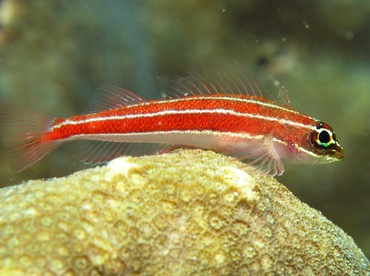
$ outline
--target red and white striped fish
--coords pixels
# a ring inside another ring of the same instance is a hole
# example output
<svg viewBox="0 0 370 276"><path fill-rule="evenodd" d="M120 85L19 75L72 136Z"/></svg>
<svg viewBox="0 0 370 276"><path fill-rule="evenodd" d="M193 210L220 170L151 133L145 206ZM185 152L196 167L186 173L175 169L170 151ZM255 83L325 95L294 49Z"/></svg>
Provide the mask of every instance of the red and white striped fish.
<svg viewBox="0 0 370 276"><path fill-rule="evenodd" d="M59 118L52 119L33 112L19 112L14 108L0 107L0 112L11 124L14 132L11 137L9 149L12 170L20 171L30 166L54 149L63 142L84 139L93 141L84 153L83 159L87 162L104 162L122 154L137 155L162 151L179 147L202 148L229 155L235 156L249 164L255 166L259 171L272 175L281 175L284 171L282 161L310 163L329 163L343 158L343 151L332 128L323 122L302 114L290 108L287 98L285 103L281 104L263 97L257 84L247 71L237 64L216 64L210 71L195 70L187 77L180 77L175 81L166 98L153 101L146 101L129 91L113 87L106 87L102 106L105 110L90 114L71 117L67 119Z"/></svg>

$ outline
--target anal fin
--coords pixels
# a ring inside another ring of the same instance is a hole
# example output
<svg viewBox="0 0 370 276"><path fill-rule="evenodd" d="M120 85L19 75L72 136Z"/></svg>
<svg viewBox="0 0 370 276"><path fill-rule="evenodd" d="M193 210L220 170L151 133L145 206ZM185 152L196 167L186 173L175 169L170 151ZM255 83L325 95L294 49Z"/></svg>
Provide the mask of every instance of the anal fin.
<svg viewBox="0 0 370 276"><path fill-rule="evenodd" d="M172 148L172 145L164 144L142 143L111 142L96 140L92 140L83 142L86 143L82 146L81 150L78 154L79 159L87 163L102 163L113 159L123 155L136 156L140 156L150 154L160 154L167 151Z"/></svg>

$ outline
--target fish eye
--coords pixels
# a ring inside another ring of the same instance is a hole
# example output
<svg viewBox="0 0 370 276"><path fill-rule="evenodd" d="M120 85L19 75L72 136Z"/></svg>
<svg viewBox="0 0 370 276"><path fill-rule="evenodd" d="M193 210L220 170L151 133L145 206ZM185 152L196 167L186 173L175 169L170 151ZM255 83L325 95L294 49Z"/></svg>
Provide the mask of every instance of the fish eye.
<svg viewBox="0 0 370 276"><path fill-rule="evenodd" d="M315 128L315 129L311 131L310 137L310 141L312 145L316 148L320 150L331 150L337 143L335 134L332 128L328 125L322 122L320 122Z"/></svg>

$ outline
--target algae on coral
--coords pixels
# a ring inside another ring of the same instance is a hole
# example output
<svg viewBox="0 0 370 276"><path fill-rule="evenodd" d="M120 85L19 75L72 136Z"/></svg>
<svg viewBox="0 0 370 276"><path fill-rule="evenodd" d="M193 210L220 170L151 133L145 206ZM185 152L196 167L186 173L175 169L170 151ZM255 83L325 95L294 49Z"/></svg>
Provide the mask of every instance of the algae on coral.
<svg viewBox="0 0 370 276"><path fill-rule="evenodd" d="M100 274L193 275L237 275L270 273L285 274L335 274L366 275L370 270L368 260L350 237L318 212L300 201L281 184L272 178L251 173L247 168L240 168L240 163L209 151L187 150L162 155L135 158L123 157L112 161L106 166L85 170L64 178L32 181L0 190L1 205L0 218L0 273L39 274L50 272L60 274L66 273L80 275L94 273Z"/></svg>

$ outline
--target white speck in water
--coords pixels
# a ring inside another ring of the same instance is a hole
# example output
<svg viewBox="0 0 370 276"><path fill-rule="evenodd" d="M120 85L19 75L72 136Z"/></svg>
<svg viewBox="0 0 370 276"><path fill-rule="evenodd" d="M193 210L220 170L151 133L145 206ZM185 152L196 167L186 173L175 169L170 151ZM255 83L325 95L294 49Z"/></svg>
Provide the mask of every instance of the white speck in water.
<svg viewBox="0 0 370 276"><path fill-rule="evenodd" d="M306 29L309 29L310 28L309 24L305 21L303 19L303 24Z"/></svg>
<svg viewBox="0 0 370 276"><path fill-rule="evenodd" d="M278 34L281 38L282 42L286 42L287 40L287 39L282 33L278 32L277 32Z"/></svg>
<svg viewBox="0 0 370 276"><path fill-rule="evenodd" d="M222 12L226 12L226 9L222 7L223 6L219 4L219 8L220 8Z"/></svg>
<svg viewBox="0 0 370 276"><path fill-rule="evenodd" d="M347 33L346 31L344 35L347 40L352 40L354 36L353 32L349 31L347 31Z"/></svg>

